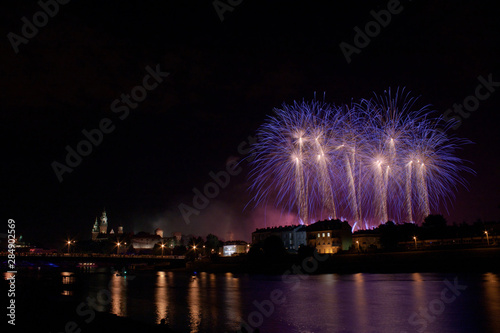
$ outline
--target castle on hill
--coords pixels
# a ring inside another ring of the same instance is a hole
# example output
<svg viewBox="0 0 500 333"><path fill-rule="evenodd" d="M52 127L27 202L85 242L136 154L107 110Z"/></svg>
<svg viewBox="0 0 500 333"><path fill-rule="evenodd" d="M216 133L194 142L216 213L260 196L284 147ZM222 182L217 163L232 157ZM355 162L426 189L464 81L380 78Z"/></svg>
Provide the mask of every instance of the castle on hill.
<svg viewBox="0 0 500 333"><path fill-rule="evenodd" d="M102 213L101 217L98 219L96 216L95 222L92 229L92 240L95 241L107 240L110 236L114 236L115 232L112 228L108 234L108 220L107 215L105 209ZM118 226L117 230L117 234L119 235L123 234L123 226Z"/></svg>

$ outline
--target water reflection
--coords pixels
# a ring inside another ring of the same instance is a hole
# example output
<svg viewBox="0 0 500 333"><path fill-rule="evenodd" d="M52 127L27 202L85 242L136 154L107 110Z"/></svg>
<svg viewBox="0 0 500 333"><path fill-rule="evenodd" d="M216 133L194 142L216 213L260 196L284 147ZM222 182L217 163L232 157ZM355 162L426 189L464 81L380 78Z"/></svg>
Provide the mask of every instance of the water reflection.
<svg viewBox="0 0 500 333"><path fill-rule="evenodd" d="M70 284L74 284L75 280L73 273L69 272L61 272L62 279L62 283L66 285Z"/></svg>
<svg viewBox="0 0 500 333"><path fill-rule="evenodd" d="M414 305L415 310L424 306L426 300L425 299L425 293L426 291L425 286L426 288L425 283L423 275L420 273L413 273L412 276L414 282L413 283L413 296L415 300L415 307Z"/></svg>
<svg viewBox="0 0 500 333"><path fill-rule="evenodd" d="M440 311L441 293L447 286L444 281L454 281L454 276L431 273L391 274L346 274L342 275L328 274L312 276L297 276L293 283L286 283L279 277L267 277L227 274L200 273L195 279L181 272L153 272L136 277L135 281L127 281L122 277L106 274L91 274L85 276L89 293L81 296L103 299L103 290L109 291L110 301L102 311L108 311L119 316L129 316L140 321L159 324L163 318L174 331L205 332L236 332L242 319L247 323L250 314L258 310L254 301L260 304L269 300L273 290L281 290L286 301L274 304L271 316L262 315L261 332L399 332L403 331L414 332L421 329L431 332L451 333L460 332L500 332L500 277L497 273L471 276L459 276L458 282L469 287L454 302L445 304L444 312ZM59 275L64 290L62 295L71 295L76 275L79 280L82 276L65 272ZM134 287L128 288L127 282Z"/></svg>
<svg viewBox="0 0 500 333"><path fill-rule="evenodd" d="M242 317L241 304L240 281L239 279L234 277L233 273L226 273L224 277L225 286L224 289L225 302L226 316L227 321L235 323Z"/></svg>
<svg viewBox="0 0 500 333"><path fill-rule="evenodd" d="M166 324L170 324L169 318L168 290L168 286L167 275L164 271L157 272L156 287L155 295L156 309L156 323L160 324L162 319L165 319Z"/></svg>
<svg viewBox="0 0 500 333"><path fill-rule="evenodd" d="M217 282L216 275L212 273L210 273L207 277L207 294L208 292L207 298L209 302L209 304L218 304L218 300L217 295L218 297L217 288ZM213 324L216 328L218 325L218 320L219 318L217 309L215 306L211 306L210 309L210 316L213 321Z"/></svg>
<svg viewBox="0 0 500 333"><path fill-rule="evenodd" d="M366 285L364 276L362 273L354 274L354 306L358 323L359 327L368 327L368 319L369 315L368 310L366 290L365 291Z"/></svg>
<svg viewBox="0 0 500 333"><path fill-rule="evenodd" d="M484 275L484 301L486 310L488 317L489 325L493 332L500 332L500 321L499 317L500 311L500 279L498 275L492 273L488 273Z"/></svg>
<svg viewBox="0 0 500 333"><path fill-rule="evenodd" d="M111 307L110 312L118 316L127 316L127 284L126 277L117 276L116 274L113 274L109 285L111 294Z"/></svg>
<svg viewBox="0 0 500 333"><path fill-rule="evenodd" d="M62 283L63 285L63 289L60 293L64 296L73 296L73 292L72 288L75 282L75 277L72 272L61 272Z"/></svg>
<svg viewBox="0 0 500 333"><path fill-rule="evenodd" d="M189 286L188 295L188 300L189 316L191 332L195 333L199 331L199 327L201 320L201 315L200 292L200 277L196 277L191 279Z"/></svg>

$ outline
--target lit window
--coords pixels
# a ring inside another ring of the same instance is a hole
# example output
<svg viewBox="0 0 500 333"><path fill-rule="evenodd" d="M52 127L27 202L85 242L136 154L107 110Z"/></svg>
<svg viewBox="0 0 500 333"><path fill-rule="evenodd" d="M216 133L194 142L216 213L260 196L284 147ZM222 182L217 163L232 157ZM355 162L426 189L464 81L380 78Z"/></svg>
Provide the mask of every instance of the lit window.
<svg viewBox="0 0 500 333"><path fill-rule="evenodd" d="M330 237L330 233L327 233L327 237Z"/></svg>
<svg viewBox="0 0 500 333"><path fill-rule="evenodd" d="M325 233L322 233L322 237L325 237Z"/></svg>
<svg viewBox="0 0 500 333"><path fill-rule="evenodd" d="M318 239L320 237L320 233L318 233Z"/></svg>

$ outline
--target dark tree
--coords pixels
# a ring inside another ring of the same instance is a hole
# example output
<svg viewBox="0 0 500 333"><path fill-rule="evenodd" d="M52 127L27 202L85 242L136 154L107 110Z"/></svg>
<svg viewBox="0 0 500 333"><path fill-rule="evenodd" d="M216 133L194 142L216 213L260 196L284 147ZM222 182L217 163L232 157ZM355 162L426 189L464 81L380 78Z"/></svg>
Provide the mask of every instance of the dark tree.
<svg viewBox="0 0 500 333"><path fill-rule="evenodd" d="M447 224L446 219L441 215L428 215L424 220L423 227L430 228L445 228Z"/></svg>
<svg viewBox="0 0 500 333"><path fill-rule="evenodd" d="M269 237L264 240L262 248L266 257L271 258L277 258L282 257L286 255L286 250L284 246L283 242L280 237L274 235Z"/></svg>
<svg viewBox="0 0 500 333"><path fill-rule="evenodd" d="M397 230L396 226L393 221L389 221L384 224L380 225L378 229L380 230L381 236L380 240L381 244L385 249L390 250L394 250L397 248L398 238Z"/></svg>
<svg viewBox="0 0 500 333"><path fill-rule="evenodd" d="M209 250L214 249L215 252L218 249L219 245L219 241L218 237L212 234L208 234L206 238L206 246Z"/></svg>
<svg viewBox="0 0 500 333"><path fill-rule="evenodd" d="M301 244L298 249L298 254L299 258L303 259L308 257L312 257L314 254L315 248L307 245Z"/></svg>
<svg viewBox="0 0 500 333"><path fill-rule="evenodd" d="M428 215L424 220L423 227L426 239L440 238L444 238L445 236L447 224L445 218L441 215Z"/></svg>

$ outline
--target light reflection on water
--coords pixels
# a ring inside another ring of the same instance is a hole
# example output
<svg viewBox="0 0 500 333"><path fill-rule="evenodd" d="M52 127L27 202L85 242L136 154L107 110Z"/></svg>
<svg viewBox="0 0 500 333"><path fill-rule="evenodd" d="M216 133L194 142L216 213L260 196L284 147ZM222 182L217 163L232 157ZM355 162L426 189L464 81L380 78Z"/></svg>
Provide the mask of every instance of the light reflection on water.
<svg viewBox="0 0 500 333"><path fill-rule="evenodd" d="M72 288L75 283L76 279L74 275L74 274L75 273L63 271L65 272L61 272L61 277L62 281L63 289L61 292L61 295L66 296L73 296L74 294L73 290Z"/></svg>
<svg viewBox="0 0 500 333"><path fill-rule="evenodd" d="M167 272L157 272L157 277L155 297L156 309L156 324L160 324L162 319L165 319L166 324L170 324L169 317L168 298L168 294L167 290L168 286L167 279Z"/></svg>
<svg viewBox="0 0 500 333"><path fill-rule="evenodd" d="M367 300L366 291L365 289L366 287L363 274L359 273L354 275L355 284L354 285L354 297L355 303L354 305L356 309L357 315L358 320L361 327L368 327L369 323L368 322L368 312L366 300Z"/></svg>
<svg viewBox="0 0 500 333"><path fill-rule="evenodd" d="M411 314L421 311L440 298L441 292L446 287L444 280L454 281L455 275L428 273L394 274L348 274L344 275L330 274L299 277L297 286L283 282L280 276L199 273L195 278L183 272L152 272L139 275L133 280L102 274L88 274L88 292L83 297L94 296L104 288L109 287L112 302L102 309L120 316L128 316L141 321L158 324L164 319L171 328L180 332L236 332L242 320L248 322L249 315L257 310L254 302L261 303L269 299L272 290L281 290L287 301L283 304L274 304L272 314L262 316L261 332L417 332L421 326L409 321ZM445 305L444 311L427 322L426 332L500 332L500 278L498 274L489 273L472 275L458 276L459 283L468 286L455 301Z"/></svg>
<svg viewBox="0 0 500 333"><path fill-rule="evenodd" d="M188 303L190 323L191 332L198 332L198 328L201 321L200 290L200 278L192 278L188 288Z"/></svg>
<svg viewBox="0 0 500 333"><path fill-rule="evenodd" d="M225 297L225 306L226 313L225 317L230 321L234 322L238 322L242 317L241 308L241 304L240 281L238 278L234 277L232 273L226 273L224 281L225 285L223 294Z"/></svg>
<svg viewBox="0 0 500 333"><path fill-rule="evenodd" d="M492 327L494 332L500 332L500 321L498 318L500 315L500 279L499 275L491 273L484 274L484 280L485 280L483 285L484 289L484 302L488 313L488 317L490 321L490 326Z"/></svg>
<svg viewBox="0 0 500 333"><path fill-rule="evenodd" d="M111 308L110 312L118 316L127 316L127 285L128 283L126 278L113 274L111 278L111 282L109 283L111 295Z"/></svg>

